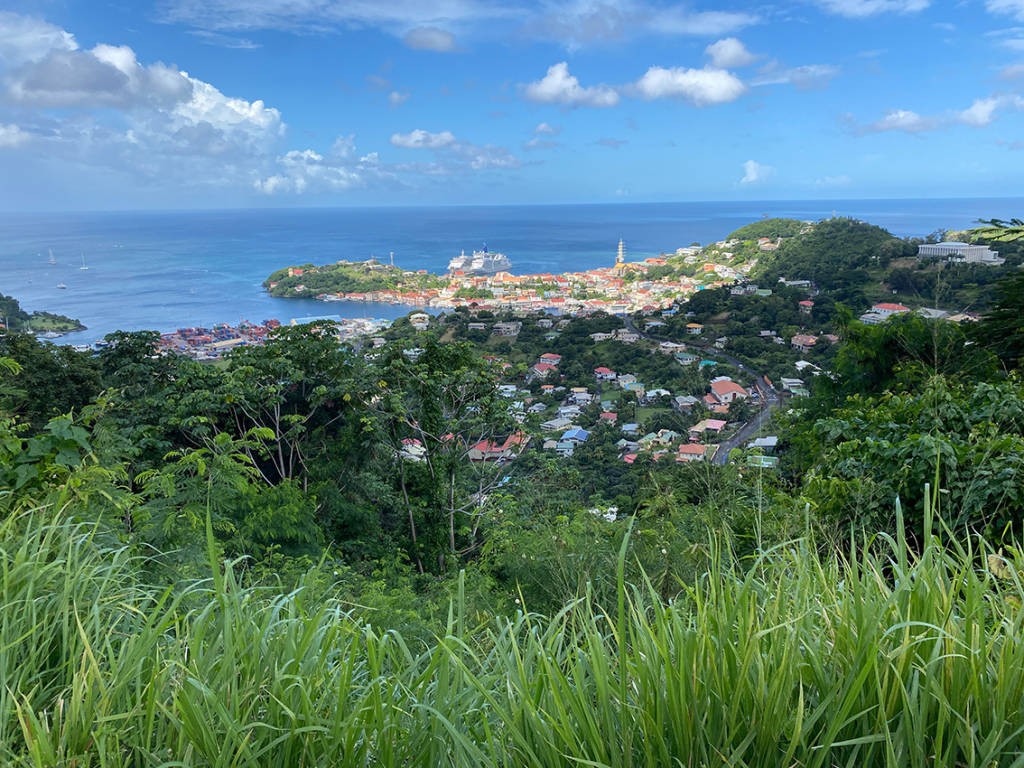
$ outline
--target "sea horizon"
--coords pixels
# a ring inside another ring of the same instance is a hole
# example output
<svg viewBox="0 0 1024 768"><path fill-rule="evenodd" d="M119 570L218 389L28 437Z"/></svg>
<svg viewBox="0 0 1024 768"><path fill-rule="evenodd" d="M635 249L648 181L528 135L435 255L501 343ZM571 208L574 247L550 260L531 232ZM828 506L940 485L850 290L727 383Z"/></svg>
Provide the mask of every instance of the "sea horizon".
<svg viewBox="0 0 1024 768"><path fill-rule="evenodd" d="M402 203L344 204L346 203L279 205L249 205L214 207L92 208L44 209L19 209L9 208L0 212L0 217L22 215L31 216L109 214L188 214L246 212L279 212L341 210L423 210L444 209L590 207L607 206L611 207L665 205L748 205L763 203L774 205L785 204L885 202L944 201L1024 201L1024 196L968 196L958 197L921 195L923 196L798 198L659 200L570 201L552 202L464 203L412 204Z"/></svg>
<svg viewBox="0 0 1024 768"><path fill-rule="evenodd" d="M165 332L181 327L277 319L286 324L292 318L324 314L392 319L410 311L405 305L339 302L327 304L311 299L279 299L268 296L260 284L271 272L287 265L376 258L387 263L393 251L397 267L444 272L451 257L485 245L510 257L514 274L579 271L612 263L619 238L624 239L629 260L658 255L695 242L705 244L721 239L741 225L769 216L816 220L834 215L854 217L884 227L898 237L924 236L938 229L965 229L981 218L1010 218L1024 211L1024 198L968 198L890 198L643 203L635 202L560 204L244 208L191 210L0 213L0 292L17 298L25 309L55 312L77 318L89 329L61 337L60 343L88 344L112 331L151 329ZM47 264L51 248L58 265Z"/></svg>

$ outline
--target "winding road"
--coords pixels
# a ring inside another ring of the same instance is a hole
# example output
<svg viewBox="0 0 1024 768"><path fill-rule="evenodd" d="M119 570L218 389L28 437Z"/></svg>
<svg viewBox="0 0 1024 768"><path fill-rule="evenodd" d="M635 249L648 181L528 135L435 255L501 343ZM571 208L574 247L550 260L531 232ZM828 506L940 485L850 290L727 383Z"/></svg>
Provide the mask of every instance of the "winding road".
<svg viewBox="0 0 1024 768"><path fill-rule="evenodd" d="M734 356L717 349L711 349L703 345L691 344L689 345L722 359L753 377L755 384L761 396L760 402L761 407L757 415L745 424L733 435L721 444L713 460L714 464L723 465L728 464L730 452L760 432L770 420L773 412L782 405L782 397L768 381L763 374L754 370ZM670 341L669 339L659 338L637 328L629 315L623 317L627 329L653 342Z"/></svg>

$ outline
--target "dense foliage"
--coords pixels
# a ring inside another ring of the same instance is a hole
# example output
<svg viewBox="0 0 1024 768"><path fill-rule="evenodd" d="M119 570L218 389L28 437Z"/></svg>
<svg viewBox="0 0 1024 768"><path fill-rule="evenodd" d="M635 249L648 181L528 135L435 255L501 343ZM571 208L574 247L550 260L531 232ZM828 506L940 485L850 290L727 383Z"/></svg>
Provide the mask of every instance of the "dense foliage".
<svg viewBox="0 0 1024 768"><path fill-rule="evenodd" d="M343 261L333 264L318 266L308 263L298 267L288 267L274 272L263 283L272 296L290 297L328 293L363 293L373 291L400 289L404 291L413 291L431 288L439 288L447 284L446 278L422 272L412 272L369 260L362 262L351 262Z"/></svg>
<svg viewBox="0 0 1024 768"><path fill-rule="evenodd" d="M886 266L895 258L914 255L916 248L894 237L882 228L859 221L845 218L833 218L818 222L810 231L800 237L785 240L775 253L765 255L760 261L757 277L773 284L778 278L811 280L820 288L832 292L838 299L853 303L868 278L867 271L870 267Z"/></svg>
<svg viewBox="0 0 1024 768"><path fill-rule="evenodd" d="M43 311L25 312L15 298L0 294L0 322L10 329L25 332L65 332L86 329L79 320L73 319L59 314Z"/></svg>
<svg viewBox="0 0 1024 768"><path fill-rule="evenodd" d="M760 238L769 238L774 239L782 237L792 237L798 234L807 226L805 222L799 220L784 218L768 218L742 226L731 233L725 240L756 240Z"/></svg>

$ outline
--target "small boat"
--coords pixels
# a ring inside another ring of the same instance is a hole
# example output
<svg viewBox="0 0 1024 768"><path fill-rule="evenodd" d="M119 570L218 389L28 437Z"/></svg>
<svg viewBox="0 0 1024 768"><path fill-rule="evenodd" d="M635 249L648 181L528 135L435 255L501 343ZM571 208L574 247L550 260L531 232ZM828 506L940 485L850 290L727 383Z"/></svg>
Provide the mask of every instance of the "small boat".
<svg viewBox="0 0 1024 768"><path fill-rule="evenodd" d="M66 284L62 283L58 283L56 287L59 289L65 289L67 288Z"/></svg>
<svg viewBox="0 0 1024 768"><path fill-rule="evenodd" d="M82 253L82 265L79 270L88 270L89 268L86 264L85 260L84 253Z"/></svg>

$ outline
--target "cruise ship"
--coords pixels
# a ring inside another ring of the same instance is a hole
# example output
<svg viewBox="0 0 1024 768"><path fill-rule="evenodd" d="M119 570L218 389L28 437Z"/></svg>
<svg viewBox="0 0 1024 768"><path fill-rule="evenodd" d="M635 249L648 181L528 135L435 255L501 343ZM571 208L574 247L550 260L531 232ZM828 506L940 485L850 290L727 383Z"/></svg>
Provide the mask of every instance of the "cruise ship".
<svg viewBox="0 0 1024 768"><path fill-rule="evenodd" d="M471 256L466 256L464 249L460 256L453 258L448 265L450 273L460 272L467 275L492 275L502 271L508 271L513 264L503 253L489 253L485 244L482 251L474 251Z"/></svg>

